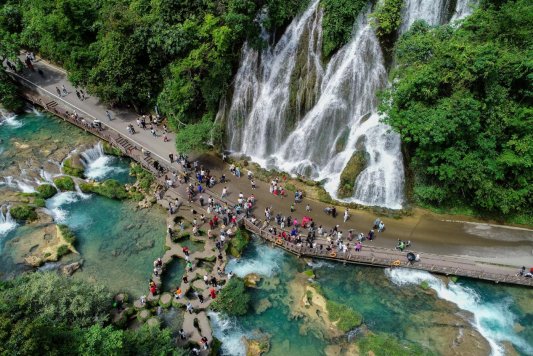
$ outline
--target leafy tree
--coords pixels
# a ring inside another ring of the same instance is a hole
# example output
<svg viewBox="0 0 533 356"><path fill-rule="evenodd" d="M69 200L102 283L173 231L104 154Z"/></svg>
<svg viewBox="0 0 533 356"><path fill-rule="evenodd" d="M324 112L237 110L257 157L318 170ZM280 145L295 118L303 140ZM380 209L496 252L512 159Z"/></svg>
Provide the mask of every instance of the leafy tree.
<svg viewBox="0 0 533 356"><path fill-rule="evenodd" d="M390 37L394 34L401 24L402 19L401 12L404 5L404 0L386 0L378 4L376 10L370 15L371 22L376 31L377 35L382 39Z"/></svg>
<svg viewBox="0 0 533 356"><path fill-rule="evenodd" d="M416 199L426 204L471 206L478 211L500 217L527 213L533 211L533 143L532 86L531 65L528 54L532 49L533 3L523 0L507 1L498 8L492 6L482 7L464 21L461 27L443 26L432 28L421 22L416 23L400 40L396 49L398 68L393 74L393 86L385 92L381 109L388 115L387 122L400 133L408 154L409 166L414 174L414 194Z"/></svg>
<svg viewBox="0 0 533 356"><path fill-rule="evenodd" d="M322 0L321 5L324 9L323 28L323 54L326 58L331 56L338 49L348 42L351 37L356 18L367 4L367 1L361 0Z"/></svg>
<svg viewBox="0 0 533 356"><path fill-rule="evenodd" d="M188 124L183 128L178 130L176 137L176 147L178 152L202 151L212 139L215 143L219 141L221 136L221 129L208 118L206 117L201 122L194 124Z"/></svg>
<svg viewBox="0 0 533 356"><path fill-rule="evenodd" d="M0 102L5 109L16 112L20 111L23 107L24 103L18 94L18 88L10 76L4 70L0 70Z"/></svg>

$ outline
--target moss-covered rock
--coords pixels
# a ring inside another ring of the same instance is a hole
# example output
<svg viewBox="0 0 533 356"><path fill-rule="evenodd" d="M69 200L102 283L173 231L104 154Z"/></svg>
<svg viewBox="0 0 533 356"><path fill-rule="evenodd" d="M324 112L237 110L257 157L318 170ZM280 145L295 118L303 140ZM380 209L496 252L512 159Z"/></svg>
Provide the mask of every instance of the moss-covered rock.
<svg viewBox="0 0 533 356"><path fill-rule="evenodd" d="M390 335L381 333L377 334L370 333L365 337L360 339L357 343L359 350L359 354L361 355L390 356L398 356L409 355L411 356L432 355L434 354L430 351L417 344L406 341L401 341Z"/></svg>
<svg viewBox="0 0 533 356"><path fill-rule="evenodd" d="M211 305L211 308L216 311L222 311L230 315L245 315L248 311L250 296L246 290L246 287L243 280L234 276L228 281L226 286L221 291L215 300Z"/></svg>
<svg viewBox="0 0 533 356"><path fill-rule="evenodd" d="M108 142L104 142L103 145L103 149L104 153L108 155L119 156L119 157L124 155L123 154L122 151L118 148L113 146L109 143Z"/></svg>
<svg viewBox="0 0 533 356"><path fill-rule="evenodd" d="M35 210L35 207L24 204L25 205L21 205L15 206L10 209L10 213L13 219L21 221L32 221L37 219L38 218L37 214Z"/></svg>
<svg viewBox="0 0 533 356"><path fill-rule="evenodd" d="M159 319L155 317L151 317L151 318L147 320L146 324L151 328L159 328L160 326L160 321Z"/></svg>
<svg viewBox="0 0 533 356"><path fill-rule="evenodd" d="M84 166L79 155L80 154L73 154L72 156L64 160L62 170L64 174L72 176L80 177L80 178L84 177Z"/></svg>
<svg viewBox="0 0 533 356"><path fill-rule="evenodd" d="M346 147L347 142L349 137L350 130L347 128L345 128L342 133L338 138L336 142L335 143L335 149L336 153L342 152Z"/></svg>
<svg viewBox="0 0 533 356"><path fill-rule="evenodd" d="M226 251L230 253L234 257L239 258L244 250L248 244L250 240L250 236L247 230L241 228L237 230L235 236L231 238L229 242L226 246Z"/></svg>
<svg viewBox="0 0 533 356"><path fill-rule="evenodd" d="M97 182L87 182L80 185L81 190L86 193L94 193L113 199L121 200L126 199L130 196L124 185L113 179L108 179L101 183Z"/></svg>
<svg viewBox="0 0 533 356"><path fill-rule="evenodd" d="M330 320L334 322L339 329L344 332L347 332L362 324L362 315L357 312L349 307L339 303L329 300L326 302L326 306Z"/></svg>
<svg viewBox="0 0 533 356"><path fill-rule="evenodd" d="M354 193L355 186L355 182L359 174L365 169L367 165L367 161L366 156L364 151L356 151L352 156L343 170L340 176L340 182L337 193L339 198L346 198L352 196Z"/></svg>
<svg viewBox="0 0 533 356"><path fill-rule="evenodd" d="M165 293L163 293L160 298L159 303L163 308L169 308L172 304L172 300L173 298L171 294L167 292Z"/></svg>
<svg viewBox="0 0 533 356"><path fill-rule="evenodd" d="M75 184L73 180L70 176L62 176L54 179L54 183L59 190L64 191L74 191L75 189Z"/></svg>
<svg viewBox="0 0 533 356"><path fill-rule="evenodd" d="M144 323L149 317L150 319L151 313L148 309L141 309L137 314L137 318L140 322Z"/></svg>
<svg viewBox="0 0 533 356"><path fill-rule="evenodd" d="M42 184L35 189L37 190L39 197L41 197L43 199L48 199L55 195L57 193L57 189L53 186L49 184Z"/></svg>

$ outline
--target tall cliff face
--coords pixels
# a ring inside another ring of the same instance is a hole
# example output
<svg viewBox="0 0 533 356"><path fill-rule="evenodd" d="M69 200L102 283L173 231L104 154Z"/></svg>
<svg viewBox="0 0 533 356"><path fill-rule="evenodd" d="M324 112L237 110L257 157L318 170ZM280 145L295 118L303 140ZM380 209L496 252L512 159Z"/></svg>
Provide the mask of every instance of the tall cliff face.
<svg viewBox="0 0 533 356"><path fill-rule="evenodd" d="M314 0L304 12L292 22L278 42L260 52L244 45L241 64L235 79L232 97L222 104L217 118L225 124L227 149L247 155L265 167L275 167L293 173L302 174L317 180L326 180L325 189L337 199L341 174L356 152L365 156L366 166L353 178L354 182L343 188L342 200L401 209L403 201L404 170L400 148L400 137L379 121L376 93L387 85L387 73L382 52L375 34L368 22L369 7L360 14L355 24L352 39L333 56L326 65L322 61L322 10L318 0ZM449 16L450 0L406 0L402 14L403 22L398 32L404 33L415 20L422 19L431 24L443 24ZM453 17L458 19L467 15L470 7L464 5L470 0L458 0Z"/></svg>

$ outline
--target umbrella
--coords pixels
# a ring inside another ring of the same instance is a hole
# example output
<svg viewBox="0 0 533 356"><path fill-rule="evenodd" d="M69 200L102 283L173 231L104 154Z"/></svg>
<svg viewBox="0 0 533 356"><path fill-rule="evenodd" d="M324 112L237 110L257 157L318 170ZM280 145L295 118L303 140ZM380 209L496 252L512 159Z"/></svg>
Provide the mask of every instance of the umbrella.
<svg viewBox="0 0 533 356"><path fill-rule="evenodd" d="M407 259L412 262L413 261L415 261L416 257L414 253L413 252L409 252L408 254L407 252Z"/></svg>

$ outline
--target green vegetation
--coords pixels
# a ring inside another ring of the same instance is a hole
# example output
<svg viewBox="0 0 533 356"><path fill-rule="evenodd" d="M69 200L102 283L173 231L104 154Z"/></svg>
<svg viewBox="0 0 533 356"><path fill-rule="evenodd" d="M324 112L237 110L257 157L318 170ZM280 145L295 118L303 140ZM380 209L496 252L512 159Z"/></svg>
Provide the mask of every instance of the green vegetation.
<svg viewBox="0 0 533 356"><path fill-rule="evenodd" d="M40 185L37 187L37 191L40 198L44 199L48 199L55 195L57 193L57 189L53 186L49 184L42 184L44 185Z"/></svg>
<svg viewBox="0 0 533 356"><path fill-rule="evenodd" d="M401 24L401 12L404 5L404 0L385 0L378 4L376 9L370 16L370 20L372 25L375 30L378 37L383 40L387 40L394 35Z"/></svg>
<svg viewBox="0 0 533 356"><path fill-rule="evenodd" d="M81 190L85 193L95 193L111 199L115 199L120 200L127 199L129 196L128 192L122 184L115 180L111 179L108 179L100 183L99 182L89 183L84 183L80 184Z"/></svg>
<svg viewBox="0 0 533 356"><path fill-rule="evenodd" d="M354 193L355 186L355 182L360 173L366 168L367 162L364 151L355 151L341 173L340 178L340 182L337 194L339 198L346 198L352 196Z"/></svg>
<svg viewBox="0 0 533 356"><path fill-rule="evenodd" d="M414 199L423 204L445 207L470 207L479 214L503 220L519 215L529 215L530 224L533 207L533 117L531 107L533 99L530 55L533 44L531 34L533 30L533 4L526 0L506 1L498 6L485 3L459 27L443 26L432 28L419 21L400 40L396 49L398 67L393 74L393 87L385 92L381 108L388 116L387 122L400 133L407 152L408 165L414 176Z"/></svg>
<svg viewBox="0 0 533 356"><path fill-rule="evenodd" d="M184 355L183 350L176 348L170 330L149 330L146 326L134 331L118 329L109 324L109 313L111 309L111 295L103 286L70 279L51 272L30 273L6 282L0 282L0 354L12 354L14 349L20 355L38 354L57 355L63 354L128 355Z"/></svg>
<svg viewBox="0 0 533 356"><path fill-rule="evenodd" d="M241 278L233 277L228 281L226 286L222 289L213 303L211 304L211 308L216 311L224 312L229 315L244 315L247 313L249 305L250 297L246 290L244 282Z"/></svg>
<svg viewBox="0 0 533 356"><path fill-rule="evenodd" d="M37 219L37 214L35 210L35 207L27 205L19 205L15 206L10 209L10 213L13 219L21 221L32 221Z"/></svg>
<svg viewBox="0 0 533 356"><path fill-rule="evenodd" d="M33 201L33 205L38 208L41 208L46 206L46 200L40 197L35 197Z"/></svg>
<svg viewBox="0 0 533 356"><path fill-rule="evenodd" d="M312 278L316 277L315 276L314 271L312 269L308 269L304 271L304 274L309 277Z"/></svg>
<svg viewBox="0 0 533 356"><path fill-rule="evenodd" d="M433 353L417 344L405 341L401 341L390 335L389 334L378 334L370 334L356 342L359 348L360 355L365 356L375 355L376 356L399 356L408 355L412 356L433 355Z"/></svg>
<svg viewBox="0 0 533 356"><path fill-rule="evenodd" d="M24 102L23 101L18 94L18 87L9 75L3 70L0 73L0 103L5 109L9 111L18 112L22 110L24 106ZM0 37L1 39L3 34L0 30ZM3 61L2 56L0 52L0 60ZM2 50L1 48L2 44L0 44L0 51Z"/></svg>
<svg viewBox="0 0 533 356"><path fill-rule="evenodd" d="M138 186L143 192L148 193L151 185L155 179L153 175L149 172L143 169L141 165L134 163L133 162L130 166L130 175L136 177L137 183L138 181Z"/></svg>
<svg viewBox="0 0 533 356"><path fill-rule="evenodd" d="M57 257L58 259L67 254L70 253L70 250L68 246L66 245L62 245L57 248Z"/></svg>
<svg viewBox="0 0 533 356"><path fill-rule="evenodd" d="M323 27L323 54L327 59L337 50L350 40L352 32L356 18L363 9L367 3L367 1L359 0L322 0L320 5L324 8Z"/></svg>
<svg viewBox="0 0 533 356"><path fill-rule="evenodd" d="M239 258L244 250L248 244L250 240L250 236L247 230L241 228L236 231L235 235L229 241L226 246L227 251L234 257Z"/></svg>
<svg viewBox="0 0 533 356"><path fill-rule="evenodd" d="M428 281L423 281L420 283L420 287L424 290L428 290L430 288L429 283Z"/></svg>
<svg viewBox="0 0 533 356"><path fill-rule="evenodd" d="M57 225L65 241L72 245L75 243L76 239L76 237L72 230L66 225L62 224L58 224L60 225Z"/></svg>
<svg viewBox="0 0 533 356"><path fill-rule="evenodd" d="M122 151L118 148L113 146L107 142L104 141L103 144L103 150L105 154L110 155L121 157L123 155Z"/></svg>
<svg viewBox="0 0 533 356"><path fill-rule="evenodd" d="M59 177L53 179L54 183L59 190L62 191L74 191L75 189L75 184L73 180L70 176L63 176Z"/></svg>
<svg viewBox="0 0 533 356"><path fill-rule="evenodd" d="M74 176L82 178L84 177L84 169L80 162L80 164L79 165L75 165L72 160L72 158L68 158L63 162L63 166L62 169L63 173L67 175Z"/></svg>
<svg viewBox="0 0 533 356"><path fill-rule="evenodd" d="M333 322L335 322L337 327L343 332L347 332L362 324L362 315L357 312L349 307L333 301L327 300L326 304L326 308L329 315L329 319Z"/></svg>

